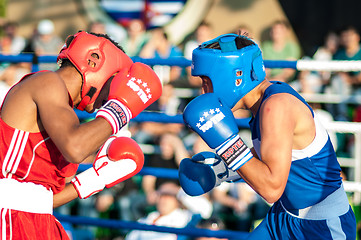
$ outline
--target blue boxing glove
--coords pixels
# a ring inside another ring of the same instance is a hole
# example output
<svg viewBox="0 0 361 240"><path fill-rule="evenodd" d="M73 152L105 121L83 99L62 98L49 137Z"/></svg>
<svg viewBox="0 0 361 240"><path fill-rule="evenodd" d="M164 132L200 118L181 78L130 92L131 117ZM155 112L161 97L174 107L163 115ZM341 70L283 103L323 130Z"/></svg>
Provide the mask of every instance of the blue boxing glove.
<svg viewBox="0 0 361 240"><path fill-rule="evenodd" d="M179 168L179 178L180 184L183 189L188 195L193 196L198 196L208 192L214 188L220 185L223 181L231 182L240 181L244 180L235 172L229 170L225 164L218 155L212 152L202 152L195 155L191 158L186 158L181 161Z"/></svg>
<svg viewBox="0 0 361 240"><path fill-rule="evenodd" d="M235 171L237 170L253 157L253 156L250 150L244 143L238 134L239 130L232 112L231 109L223 105L219 100L214 93L207 93L199 96L192 100L186 107L183 114L183 118L186 124L200 136L212 149L216 149L216 152L231 170Z"/></svg>

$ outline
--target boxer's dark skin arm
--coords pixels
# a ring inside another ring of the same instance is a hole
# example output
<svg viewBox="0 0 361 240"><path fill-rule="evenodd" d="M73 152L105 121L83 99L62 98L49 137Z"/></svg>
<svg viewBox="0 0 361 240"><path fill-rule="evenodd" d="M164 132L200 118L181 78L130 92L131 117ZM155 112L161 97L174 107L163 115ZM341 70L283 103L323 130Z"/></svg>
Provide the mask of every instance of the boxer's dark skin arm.
<svg viewBox="0 0 361 240"><path fill-rule="evenodd" d="M56 208L61 206L77 198L78 198L78 194L73 185L73 184L70 183L71 179L75 176L73 176L66 178L66 180L67 183L65 187L62 191L58 193L53 196L53 208ZM81 163L83 164L92 164L94 161L96 154L93 154L90 156Z"/></svg>
<svg viewBox="0 0 361 240"><path fill-rule="evenodd" d="M99 118L84 124L80 124L78 117L72 108L69 104L69 93L76 105L80 100L80 90L82 81L81 76L74 67L70 66L55 72L37 73L27 78L12 88L5 100L1 113L2 119L9 125L15 128L31 132L37 132L45 130L68 162L81 163L85 159L96 151L106 140L111 134L111 128L107 121ZM86 110L90 112L94 110L94 105L89 105ZM99 99L95 104L102 105Z"/></svg>
<svg viewBox="0 0 361 240"><path fill-rule="evenodd" d="M61 206L77 198L78 198L78 194L73 185L74 184L68 183L62 191L58 193L53 196L53 208L56 208Z"/></svg>
<svg viewBox="0 0 361 240"><path fill-rule="evenodd" d="M19 129L30 132L35 132L46 131L68 162L78 163L83 162L91 163L94 159L95 153L99 148L111 134L111 128L105 119L98 119L81 125L77 116L72 108L69 104L69 93L76 105L80 100L80 89L82 82L81 76L75 68L70 67L62 68L55 72L38 73L28 77L13 87L8 94L1 109L1 114L2 120L10 126ZM60 206L78 197L78 195L72 184L68 184L64 190L54 196L54 207ZM87 106L86 110L92 112L96 108L100 107L102 99L107 96L109 84L107 84L99 95L99 97L94 104Z"/></svg>

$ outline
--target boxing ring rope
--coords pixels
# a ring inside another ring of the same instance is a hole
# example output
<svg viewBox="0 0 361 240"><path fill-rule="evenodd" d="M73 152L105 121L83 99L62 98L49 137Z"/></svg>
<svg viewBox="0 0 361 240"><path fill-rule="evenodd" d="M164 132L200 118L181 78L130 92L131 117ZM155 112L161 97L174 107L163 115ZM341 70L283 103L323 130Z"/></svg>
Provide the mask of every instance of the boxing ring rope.
<svg viewBox="0 0 361 240"><path fill-rule="evenodd" d="M295 69L299 71L342 71L346 72L353 71L361 71L361 61L327 61L305 60L299 60L290 61L286 60L264 60L265 68L290 68ZM11 63L26 62L33 63L33 67L32 71L37 71L39 63L55 63L58 56L50 55L38 55L31 53L24 53L17 55L6 55L0 54L0 62L7 62ZM184 67L191 66L191 61L183 57L157 58L148 58L132 57L133 62L141 62L150 65L160 65L177 66Z"/></svg>
<svg viewBox="0 0 361 240"><path fill-rule="evenodd" d="M161 226L151 225L130 221L117 220L101 219L101 221L96 218L73 216L62 215L55 213L54 215L58 220L78 225L85 225L103 227L109 228L124 229L131 229L149 231L154 231L166 233L172 233L183 236L199 237L201 236L222 238L235 239L245 239L250 233L236 231L226 230L216 230L203 229L192 227L176 228Z"/></svg>
<svg viewBox="0 0 361 240"><path fill-rule="evenodd" d="M68 216L56 214L56 217L61 221L78 224L89 225L111 228L116 228L135 229L149 231L169 232L181 235L195 236L207 236L224 237L232 239L244 239L249 233L219 230L215 231L188 227L184 228L173 228L157 226L152 226L135 222L131 222L115 220L96 219L84 217L72 216ZM360 205L361 198L361 123L340 122L325 123L326 130L343 133L352 133L355 137L355 150L353 158L338 158L340 162L341 166L351 167L355 169L355 174L354 181L344 181L345 191L355 192L353 202ZM264 60L265 68L291 68L300 71L342 71L346 72L353 71L361 71L361 61L328 61L298 60L294 61ZM38 56L34 54L4 55L0 55L0 62L14 63L23 62L27 62L32 63L32 72L39 71L39 63L55 63L57 56ZM320 102L336 104L342 102L342 103L361 104L361 96L348 96L317 94L302 94L308 102ZM149 121L165 123L184 123L181 115L170 116L162 113L150 112L142 112L135 118L130 121L139 122ZM191 61L182 57L176 57L165 59L157 58L149 59L133 57L133 62L142 62L149 65L162 65L186 67L191 66ZM144 167L139 174L142 175L153 175L158 177L171 178L178 178L178 170ZM241 128L248 128L248 123L249 119L237 119L237 125ZM79 119L86 119L93 118L95 114L88 114L81 111L77 112ZM89 165L80 165L79 170L81 171L91 166ZM184 92L185 95L190 96L189 92ZM190 94L194 94L194 91Z"/></svg>

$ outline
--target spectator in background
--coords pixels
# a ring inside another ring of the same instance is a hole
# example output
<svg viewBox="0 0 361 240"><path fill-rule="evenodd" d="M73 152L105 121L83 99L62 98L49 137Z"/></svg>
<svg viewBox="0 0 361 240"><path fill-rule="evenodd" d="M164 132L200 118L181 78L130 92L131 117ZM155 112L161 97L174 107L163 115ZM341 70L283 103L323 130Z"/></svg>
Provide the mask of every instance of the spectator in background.
<svg viewBox="0 0 361 240"><path fill-rule="evenodd" d="M252 32L249 26L245 24L241 24L239 25L234 29L233 33L240 35L244 35L249 37L250 38L254 39L253 33Z"/></svg>
<svg viewBox="0 0 361 240"><path fill-rule="evenodd" d="M194 33L194 34L193 38L185 43L183 53L184 53L184 57L190 60L192 59L192 54L193 50L199 46L202 43L211 39L212 39L213 35L213 29L211 25L207 22L202 22L197 28ZM185 72L184 74L186 79L186 83L185 83L187 87L197 87L195 88L201 87L201 78L197 77L191 75L191 68L190 66L185 68Z"/></svg>
<svg viewBox="0 0 361 240"><path fill-rule="evenodd" d="M282 20L278 20L273 23L270 30L270 40L264 41L261 45L262 52L263 54L263 58L267 60L298 60L301 56L301 50L299 45L294 41L290 39L290 27L287 22ZM266 69L267 78L271 80L276 80L284 82L288 82L293 80L295 76L296 70L287 68L280 69L276 68L274 69Z"/></svg>
<svg viewBox="0 0 361 240"><path fill-rule="evenodd" d="M353 71L351 72L335 72L331 78L330 85L326 89L325 93L335 94L340 96L357 95L361 94L361 71ZM333 60L344 60L348 61L353 60L361 60L360 35L358 30L353 26L346 26L341 29L339 36L340 36L340 47L333 57ZM333 118L337 121L352 121L356 119L353 117L358 115L361 109L356 106L348 104L345 102L340 102L336 104L326 104L326 110L332 114ZM337 153L340 156L350 156L354 153L353 146L353 136L345 133L337 133L337 140L338 144ZM350 169L344 173L348 176L354 173Z"/></svg>
<svg viewBox="0 0 361 240"><path fill-rule="evenodd" d="M190 157L189 153L184 145L183 141L175 134L164 134L160 136L159 143L160 152L157 154L152 154L147 163L146 164L147 167L154 167L171 169L175 170L178 169L179 164L182 159ZM142 181L142 187L146 196L147 201L148 205L154 205L156 202L156 190L162 183L170 181L176 184L180 184L177 179L162 178L151 175L144 175Z"/></svg>
<svg viewBox="0 0 361 240"><path fill-rule="evenodd" d="M151 31L151 35L150 39L141 51L139 56L145 58L163 58L178 57L182 57L183 55L182 51L168 40L168 36L165 32L163 28L156 28ZM178 66L172 66L156 65L152 68L157 74L163 83L163 84L177 80L181 76L182 68Z"/></svg>
<svg viewBox="0 0 361 240"><path fill-rule="evenodd" d="M16 64L11 64L1 71L0 72L0 104L2 103L9 89L23 77L23 76L31 71L28 64L18 63Z"/></svg>
<svg viewBox="0 0 361 240"><path fill-rule="evenodd" d="M118 219L119 214L119 210L117 205L113 191L110 189L106 189L106 190L97 195L96 196L95 208L98 214L97 218L104 219ZM118 236L120 234L118 229L110 228L97 227L95 232L95 236L97 240L111 240Z"/></svg>
<svg viewBox="0 0 361 240"><path fill-rule="evenodd" d="M310 102L309 104L312 108L322 123L329 123L334 121L334 119L331 113L324 109L324 108L323 104L314 102ZM331 141L335 151L337 151L338 147L338 145L337 136L335 131L331 129L328 130L328 131L330 138Z"/></svg>
<svg viewBox="0 0 361 240"><path fill-rule="evenodd" d="M215 211L216 215L222 216L228 230L229 229L247 232L251 231L254 227L255 221L263 219L266 215L270 207L250 186L243 182L237 183L233 183L223 182L221 185L213 189L212 192L215 204Z"/></svg>
<svg viewBox="0 0 361 240"><path fill-rule="evenodd" d="M14 22L7 22L4 26L4 34L1 38L0 43L1 53L4 54L10 54L15 55L20 53L25 47L26 43L26 39L18 34L17 29L18 31L18 24Z"/></svg>
<svg viewBox="0 0 361 240"><path fill-rule="evenodd" d="M340 47L333 56L333 60L361 60L360 35L357 29L353 26L347 26L342 28L340 32ZM357 72L337 72L331 77L330 84L325 88L325 93L336 94L342 96L346 96L352 94L361 94L361 74L358 70ZM333 116L335 120L340 121L348 121L353 120L349 113L353 111L350 106L343 102L337 104L328 104L327 109Z"/></svg>
<svg viewBox="0 0 361 240"><path fill-rule="evenodd" d="M94 21L96 22L92 22L89 27L88 32L91 32L101 34L106 34L110 36L113 40L119 43L120 42L121 42L125 39L126 35L126 33L123 27L116 23L105 23L98 21Z"/></svg>
<svg viewBox="0 0 361 240"><path fill-rule="evenodd" d="M1 105L7 93L11 86L12 85L9 85L6 81L2 80L0 82L0 103Z"/></svg>
<svg viewBox="0 0 361 240"><path fill-rule="evenodd" d="M333 60L361 60L360 35L358 30L353 26L348 26L341 29L340 36L341 46L338 50L333 56ZM361 93L360 89L361 83L361 72L350 72L346 73L344 72L340 72L336 74L342 82L336 89L341 90L341 94L350 94Z"/></svg>
<svg viewBox="0 0 361 240"><path fill-rule="evenodd" d="M199 46L202 43L211 39L212 39L213 35L213 29L210 23L204 21L200 23L200 24L195 31L191 40L187 41L184 46L184 57L190 60L192 59L192 54L193 50Z"/></svg>
<svg viewBox="0 0 361 240"><path fill-rule="evenodd" d="M303 93L323 93L327 84L329 84L331 76L331 71L303 71L299 73L300 86L299 91ZM322 46L318 47L312 58L313 60L320 61L331 61L339 46L339 36L335 32L331 31L326 36L324 42Z"/></svg>
<svg viewBox="0 0 361 240"><path fill-rule="evenodd" d="M196 154L205 151L213 151L204 141L201 137L193 132L192 132L182 139L184 142L186 147L191 155L195 155Z"/></svg>
<svg viewBox="0 0 361 240"><path fill-rule="evenodd" d="M58 54L63 44L63 42L61 38L55 34L55 27L53 21L52 21L48 19L43 19L38 23L37 27L37 31L38 35L35 38L33 42L33 46L36 54L41 55L45 55Z"/></svg>
<svg viewBox="0 0 361 240"><path fill-rule="evenodd" d="M22 76L30 72L29 64L19 63L10 63L4 62L0 64L0 104L1 104L7 92L11 86L19 80L20 80ZM17 33L18 28L18 24L14 22L7 22L4 26L4 35L0 39L0 49L2 54L9 55L16 55L20 53L25 47L26 43L26 39Z"/></svg>
<svg viewBox="0 0 361 240"><path fill-rule="evenodd" d="M104 24L101 22L95 21L97 22L93 22L90 24L88 32L91 32L101 34L107 34L106 28L105 24Z"/></svg>
<svg viewBox="0 0 361 240"><path fill-rule="evenodd" d="M121 25L117 23L110 23L105 25L107 34L111 37L117 42L120 43L124 41L125 38L126 40L127 34L126 29Z"/></svg>
<svg viewBox="0 0 361 240"><path fill-rule="evenodd" d="M300 92L310 94L326 93L330 93L330 89L326 87L330 84L331 78L331 71L301 71L299 75L300 84L299 89ZM338 35L335 31L330 31L325 36L323 44L317 48L313 56L312 55L312 60L321 61L331 61L334 55L337 51L339 49L340 39ZM331 122L335 120L333 115L328 110L332 109L332 106L329 104L324 104L313 102L309 102L309 104L313 109L315 113L318 117L323 123ZM338 152L338 141L336 133L333 131L329 130L330 139L336 152Z"/></svg>
<svg viewBox="0 0 361 240"><path fill-rule="evenodd" d="M326 34L323 45L318 48L313 56L313 59L321 61L328 61L332 60L333 56L337 51L339 49L339 45L340 41L339 37L336 32L332 31L331 31Z"/></svg>
<svg viewBox="0 0 361 240"><path fill-rule="evenodd" d="M144 150L146 161L144 165L154 167L161 167L174 169L178 169L178 162L182 155L187 154L182 142L178 137L182 135L185 128L183 123L166 123L147 121L146 122L136 123L132 123L129 129L131 132L134 139L140 144L148 144L155 149L150 151ZM155 178L154 176L143 176L139 185L143 188L144 194L139 195L139 191L134 191L129 195L128 195L118 199L122 209L128 204L129 208L132 212L132 216L139 216L139 213L146 211L150 207L154 207L155 201L155 191L160 182L164 180ZM161 112L171 116L182 113L185 106L185 103L174 94L174 87L170 84L165 84L160 98L146 109L146 111Z"/></svg>
<svg viewBox="0 0 361 240"><path fill-rule="evenodd" d="M159 143L160 153L158 154L153 154L146 165L148 167L164 168L169 169L177 170L182 159L191 157L182 140L176 135L172 134L165 134L161 136ZM213 212L213 207L208 194L205 194L201 196L194 197L188 196L181 188L177 194L178 201L181 201L182 205L191 211L195 214L199 214L198 219L202 218L205 219L210 217ZM177 178L158 177L151 175L144 175L142 181L143 190L146 196L148 206L157 205L157 189L167 183L173 183L179 185L179 182ZM200 151L206 147L204 141L199 137L195 144L194 143L193 151Z"/></svg>
<svg viewBox="0 0 361 240"><path fill-rule="evenodd" d="M202 229L217 230L221 230L225 229L225 227L224 223L220 218L216 217L212 217L210 218L201 220L197 225L197 227ZM196 240L229 240L226 238L206 237L197 237L193 239Z"/></svg>
<svg viewBox="0 0 361 240"><path fill-rule="evenodd" d="M53 21L47 19L43 19L38 23L37 28L37 33L32 41L33 46L32 47L34 51L37 55L54 55L58 54L60 50L64 43L64 42L59 36L55 34L55 27ZM39 65L40 70L55 70L59 67L56 64L43 63Z"/></svg>
<svg viewBox="0 0 361 240"><path fill-rule="evenodd" d="M148 214L146 217L139 219L139 222L151 225L171 227L181 228L184 227L191 222L194 213L189 210L183 209L182 210L181 205L177 197L180 187L172 182L165 182L157 189L156 204L156 210ZM126 236L125 240L177 240L178 238L176 234L147 231L133 230Z"/></svg>
<svg viewBox="0 0 361 240"><path fill-rule="evenodd" d="M130 56L139 56L139 55L143 48L145 44L149 41L150 35L146 32L146 27L143 21L139 19L132 19L128 24L126 28L127 36L122 42L121 44L123 47L126 53Z"/></svg>
<svg viewBox="0 0 361 240"><path fill-rule="evenodd" d="M133 133L134 139L139 143L147 143L154 144L155 139L159 138L162 135L168 133L172 133L177 135L181 135L183 130L185 129L184 124L180 123L172 123L150 122L143 122L138 124L134 124L131 126L131 130ZM168 115L173 116L177 114L181 114L186 104L183 100L176 96L174 92L174 87L170 84L164 84L162 94L160 98L146 109L146 111L159 112L164 113Z"/></svg>
<svg viewBox="0 0 361 240"><path fill-rule="evenodd" d="M164 84L163 88L164 90L162 93L161 97L146 110L153 111L159 111L164 113L168 115L174 115L182 113L184 108L185 108L186 104L184 101L175 95L174 88L169 82L168 84Z"/></svg>
<svg viewBox="0 0 361 240"><path fill-rule="evenodd" d="M134 176L132 178L122 182L113 187L115 192L115 199L117 203L119 210L119 219L127 221L134 221L145 215L144 214L144 208L145 210L144 203L146 202L144 194L141 188L142 176Z"/></svg>
<svg viewBox="0 0 361 240"><path fill-rule="evenodd" d="M116 23L105 23L98 21L94 21L96 22L92 22L89 27L88 32L91 32L101 34L106 34L110 36L113 40L117 42L121 42L125 39L126 35L126 32L124 28L118 24Z"/></svg>

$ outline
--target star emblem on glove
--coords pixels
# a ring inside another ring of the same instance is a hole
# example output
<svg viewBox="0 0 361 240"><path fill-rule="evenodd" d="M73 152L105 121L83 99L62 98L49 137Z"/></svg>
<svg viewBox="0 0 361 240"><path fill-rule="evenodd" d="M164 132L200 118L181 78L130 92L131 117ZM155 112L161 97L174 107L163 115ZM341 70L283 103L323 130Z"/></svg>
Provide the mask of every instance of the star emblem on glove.
<svg viewBox="0 0 361 240"><path fill-rule="evenodd" d="M207 111L204 111L202 115L199 119L199 121L196 125L196 127L197 127L204 132L211 128L216 124L222 120L225 116L220 110L219 108L214 108L216 109L211 109ZM205 124L202 124L203 123Z"/></svg>
<svg viewBox="0 0 361 240"><path fill-rule="evenodd" d="M151 100L152 96L150 88L148 88L148 86L147 82L143 82L142 79L133 77L131 77L128 82L127 84L133 91L137 92L138 97L139 96L143 103L146 103L150 98Z"/></svg>

